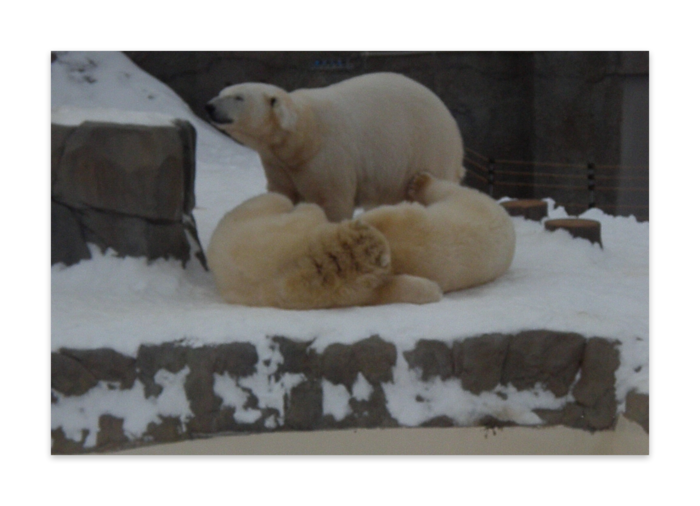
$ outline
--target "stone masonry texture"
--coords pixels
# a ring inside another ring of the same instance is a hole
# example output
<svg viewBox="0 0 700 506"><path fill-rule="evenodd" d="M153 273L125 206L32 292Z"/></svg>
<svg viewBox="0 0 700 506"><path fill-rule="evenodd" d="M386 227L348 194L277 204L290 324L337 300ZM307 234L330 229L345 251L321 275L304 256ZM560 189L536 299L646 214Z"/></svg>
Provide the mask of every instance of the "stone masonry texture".
<svg viewBox="0 0 700 506"><path fill-rule="evenodd" d="M109 349L82 350L62 349L52 354L52 404L60 398L85 395L100 382L108 382L113 388L132 389L137 381L142 384L146 398L158 398L163 388L154 379L159 370L175 373L190 368L183 387L193 415L184 422L174 417L161 417L160 423L151 423L146 433L138 439L129 439L124 432L122 419L105 413L100 419L96 447L85 447L84 442L67 438L60 427L52 430L52 453L58 454L108 451L141 445L233 433L265 432L272 430L310 430L400 426L388 410L382 385L392 383L398 355L395 345L375 335L352 344L332 344L319 353L307 342L276 336L271 339L282 358L270 375L270 381L279 379L285 374L297 375L300 379L284 396L283 424L270 428L263 423L266 417L283 415L276 408L264 407L253 394L245 408L260 410L261 418L251 423L236 421L235 408L226 406L214 390L214 376L226 374L231 378L246 379L272 362L261 360L254 344L242 342L192 348L179 343L141 346L136 357L128 357ZM572 399L560 410L537 410L545 425L564 425L590 431L612 429L616 421L615 374L620 362L617 341L601 338L585 338L577 334L535 329L513 335L487 334L447 342L427 339L418 341L414 348L403 353L405 360L421 381L457 379L465 390L477 395L509 384L521 391L541 386L558 397L569 395ZM340 421L323 412L323 381L342 386L350 392L361 374L373 389L366 399L350 398L351 412ZM627 397L627 416L648 428L648 396L634 393ZM422 425L435 427L452 426L457 423L447 416L437 416ZM488 416L477 423L488 428L512 424Z"/></svg>
<svg viewBox="0 0 700 506"><path fill-rule="evenodd" d="M61 263L69 265L90 257L89 244L95 244L103 251L111 247L119 255L149 258L174 258L186 263L194 255L205 265L192 211L194 207L195 152L196 132L189 122L176 120L171 125L157 126L136 125L86 121L76 126L52 124L51 181L52 213L52 264Z"/></svg>

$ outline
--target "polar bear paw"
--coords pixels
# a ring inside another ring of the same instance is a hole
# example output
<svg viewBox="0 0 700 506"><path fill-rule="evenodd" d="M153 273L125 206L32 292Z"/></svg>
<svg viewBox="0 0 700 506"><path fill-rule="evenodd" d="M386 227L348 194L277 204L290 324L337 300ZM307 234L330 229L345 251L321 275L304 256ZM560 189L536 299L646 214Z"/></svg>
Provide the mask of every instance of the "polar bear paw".
<svg viewBox="0 0 700 506"><path fill-rule="evenodd" d="M308 272L318 283L327 288L338 288L363 280L361 283L379 283L381 277L389 274L391 269L391 256L388 242L382 233L373 227L359 221L346 221L323 233L318 242L313 245L309 258L314 268Z"/></svg>
<svg viewBox="0 0 700 506"><path fill-rule="evenodd" d="M375 228L358 220L353 220L340 225L338 231L338 238L342 251L342 256L347 259L351 270L360 273L371 272L378 268L383 270L390 268L390 254L389 245L384 235Z"/></svg>
<svg viewBox="0 0 700 506"><path fill-rule="evenodd" d="M435 179L428 172L420 172L414 176L409 182L406 193L408 201L413 201L423 203L425 192L430 183Z"/></svg>

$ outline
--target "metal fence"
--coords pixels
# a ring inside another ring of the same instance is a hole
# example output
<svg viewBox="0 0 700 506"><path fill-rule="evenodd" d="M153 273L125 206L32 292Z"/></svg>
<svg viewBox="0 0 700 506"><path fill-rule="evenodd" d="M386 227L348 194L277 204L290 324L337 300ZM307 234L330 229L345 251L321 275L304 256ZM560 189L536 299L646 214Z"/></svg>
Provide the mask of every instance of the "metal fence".
<svg viewBox="0 0 700 506"><path fill-rule="evenodd" d="M551 198L566 208L569 213L579 214L590 208L599 208L609 214L622 215L633 215L641 220L649 220L649 183L648 166L612 165L589 163L562 163L513 160L488 157L469 148L465 148L466 184L487 193L495 198L507 197L526 198Z"/></svg>

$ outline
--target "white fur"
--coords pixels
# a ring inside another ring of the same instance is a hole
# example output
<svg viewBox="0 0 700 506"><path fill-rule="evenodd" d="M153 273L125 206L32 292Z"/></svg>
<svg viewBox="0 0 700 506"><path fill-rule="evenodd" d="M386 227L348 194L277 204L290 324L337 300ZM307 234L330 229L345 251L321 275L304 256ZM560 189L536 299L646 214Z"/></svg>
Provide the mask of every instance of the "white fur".
<svg viewBox="0 0 700 506"><path fill-rule="evenodd" d="M393 204L403 200L408 182L418 172L425 171L443 179L458 182L464 174L462 141L456 122L440 99L426 87L402 75L390 73L365 74L324 88L297 90L289 93L275 86L258 83L245 83L226 88L210 103L221 116L231 119L233 123L220 123L216 125L236 140L258 151L267 177L268 190L283 194L294 202L305 201L319 204L332 222L352 217L355 206L370 208L383 204Z"/></svg>
<svg viewBox="0 0 700 506"><path fill-rule="evenodd" d="M436 282L408 275L398 276L391 274L390 248L384 236L374 228L356 220L335 224L327 220L322 209L315 204L300 204L295 207L288 198L276 193L268 193L248 200L224 216L213 233L207 253L208 263L222 297L229 303L253 306L268 306L292 309L307 309L391 303L395 302L424 303L438 301L442 294Z"/></svg>
<svg viewBox="0 0 700 506"><path fill-rule="evenodd" d="M382 232L388 240L392 253L392 269L395 274L409 274L433 280L446 292L467 288L491 281L505 273L511 265L515 250L515 232L511 218L500 204L485 194L450 182L438 180L426 174L421 174L416 177L409 187L409 196L417 202L405 202L395 206L383 206L362 214L359 218Z"/></svg>

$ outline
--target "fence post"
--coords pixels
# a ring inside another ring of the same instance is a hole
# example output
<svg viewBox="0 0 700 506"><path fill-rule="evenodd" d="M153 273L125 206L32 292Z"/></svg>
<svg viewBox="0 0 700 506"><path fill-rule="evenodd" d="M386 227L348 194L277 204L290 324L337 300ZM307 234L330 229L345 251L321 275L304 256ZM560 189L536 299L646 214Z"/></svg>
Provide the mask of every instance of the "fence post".
<svg viewBox="0 0 700 506"><path fill-rule="evenodd" d="M493 197L495 177L495 160L492 158L488 158L488 190L489 196Z"/></svg>
<svg viewBox="0 0 700 506"><path fill-rule="evenodd" d="M588 209L595 207L595 163L587 163L587 175L589 196Z"/></svg>

